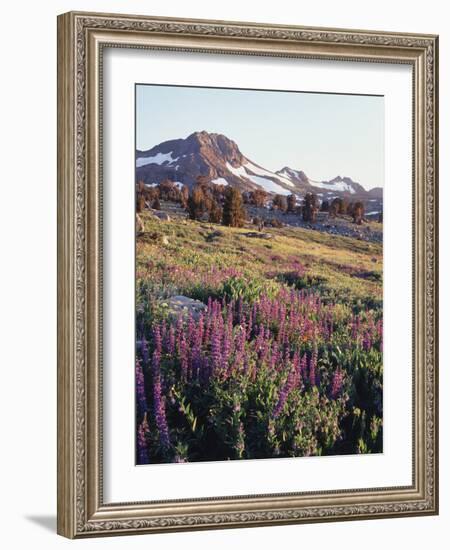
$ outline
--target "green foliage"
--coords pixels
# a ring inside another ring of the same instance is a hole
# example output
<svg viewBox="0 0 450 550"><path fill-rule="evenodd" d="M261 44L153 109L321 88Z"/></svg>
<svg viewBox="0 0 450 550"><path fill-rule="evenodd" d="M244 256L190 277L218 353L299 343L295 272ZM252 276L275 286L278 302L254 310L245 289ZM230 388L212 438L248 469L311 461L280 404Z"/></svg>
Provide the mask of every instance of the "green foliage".
<svg viewBox="0 0 450 550"><path fill-rule="evenodd" d="M248 280L241 277L230 277L223 285L222 289L223 291L223 295L229 299L238 300L241 298L246 302L251 303L257 300L263 289L261 282L257 280Z"/></svg>
<svg viewBox="0 0 450 550"><path fill-rule="evenodd" d="M172 451L172 459L193 461L202 460L207 456L208 460L247 459L278 457L310 456L333 453L339 447L343 434L340 421L345 414L346 394L334 401L321 394L316 386L306 393L298 390L292 391L281 415L274 420L272 413L279 396L280 379L284 379L284 373L274 374L267 369L262 369L253 381L248 375L239 375L232 381L216 381L206 389L196 384L182 387L178 384L171 387L166 409L171 430L171 437L177 443ZM163 456L156 439L153 442L153 461L160 461ZM166 370L165 375L170 378L170 374Z"/></svg>
<svg viewBox="0 0 450 550"><path fill-rule="evenodd" d="M251 304L257 300L264 291L269 296L274 296L279 288L277 284L270 280L248 279L246 278L233 276L227 279L223 284L222 289L220 294L228 299L238 301L240 298L245 303Z"/></svg>

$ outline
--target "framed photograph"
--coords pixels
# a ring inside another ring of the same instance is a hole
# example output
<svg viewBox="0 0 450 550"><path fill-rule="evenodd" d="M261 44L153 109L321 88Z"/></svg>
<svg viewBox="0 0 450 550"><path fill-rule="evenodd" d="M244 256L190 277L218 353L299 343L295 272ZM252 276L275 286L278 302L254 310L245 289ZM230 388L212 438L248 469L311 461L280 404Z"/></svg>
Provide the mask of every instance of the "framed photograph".
<svg viewBox="0 0 450 550"><path fill-rule="evenodd" d="M71 12L58 17L58 533L71 538L111 535L438 514L437 323L438 37L427 35Z"/></svg>

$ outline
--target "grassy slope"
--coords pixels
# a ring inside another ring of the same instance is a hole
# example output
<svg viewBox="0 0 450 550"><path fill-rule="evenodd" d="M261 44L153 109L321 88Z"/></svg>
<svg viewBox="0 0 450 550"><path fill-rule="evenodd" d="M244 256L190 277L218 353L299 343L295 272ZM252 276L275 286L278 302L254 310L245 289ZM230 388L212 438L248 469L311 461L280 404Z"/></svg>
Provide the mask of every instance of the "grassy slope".
<svg viewBox="0 0 450 550"><path fill-rule="evenodd" d="M182 266L199 272L208 271L211 267L222 268L234 267L248 277L262 279L273 278L276 273L289 272L294 261L301 262L309 276L320 279L320 292L326 295L330 293L338 299L374 303L382 300L382 248L381 244L299 228L271 228L268 232L275 237L269 240L248 237L244 234L255 229L244 228L239 229L175 218L168 222L157 221L151 214L143 213L142 217L145 227L145 234L137 238L137 269L139 276L144 276L149 262L163 270L168 267ZM209 242L208 237L213 231L220 231L222 235ZM161 235L168 236L168 244L162 244Z"/></svg>

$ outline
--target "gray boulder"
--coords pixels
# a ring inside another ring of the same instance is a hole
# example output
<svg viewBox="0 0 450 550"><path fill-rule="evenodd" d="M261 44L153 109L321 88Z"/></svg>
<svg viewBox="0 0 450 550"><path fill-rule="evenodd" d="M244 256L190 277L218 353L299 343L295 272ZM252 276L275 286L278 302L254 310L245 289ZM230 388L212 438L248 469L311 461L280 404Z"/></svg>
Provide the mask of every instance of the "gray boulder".
<svg viewBox="0 0 450 550"><path fill-rule="evenodd" d="M170 221L170 216L165 211L161 211L152 209L151 212L153 215L162 221Z"/></svg>
<svg viewBox="0 0 450 550"><path fill-rule="evenodd" d="M177 295L166 299L163 303L167 309L169 316L173 318L177 318L181 312L184 317L188 317L191 314L194 319L198 319L201 313L207 311L207 306L203 302L181 295Z"/></svg>
<svg viewBox="0 0 450 550"><path fill-rule="evenodd" d="M252 238L264 239L267 240L273 238L273 235L268 233L250 232L248 232L243 234L245 237Z"/></svg>

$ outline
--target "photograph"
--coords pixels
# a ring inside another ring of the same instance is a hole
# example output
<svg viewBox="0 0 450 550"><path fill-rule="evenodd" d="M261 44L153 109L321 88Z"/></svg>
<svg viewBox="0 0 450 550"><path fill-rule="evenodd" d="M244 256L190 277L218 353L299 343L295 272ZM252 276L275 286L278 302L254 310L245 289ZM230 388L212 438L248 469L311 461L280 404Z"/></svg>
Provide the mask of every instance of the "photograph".
<svg viewBox="0 0 450 550"><path fill-rule="evenodd" d="M135 445L137 465L259 459L294 458L383 453L383 194L385 167L384 96L317 92L206 87L139 83L135 85Z"/></svg>

